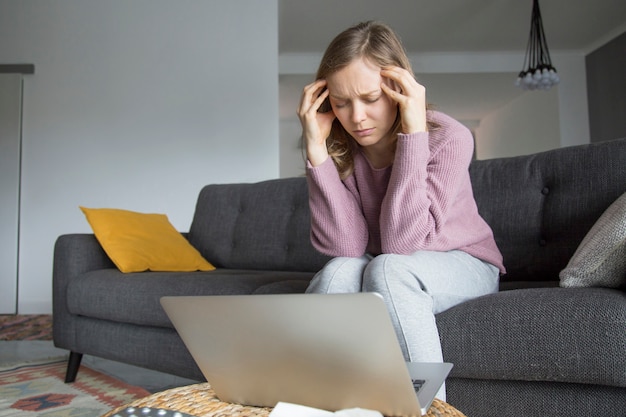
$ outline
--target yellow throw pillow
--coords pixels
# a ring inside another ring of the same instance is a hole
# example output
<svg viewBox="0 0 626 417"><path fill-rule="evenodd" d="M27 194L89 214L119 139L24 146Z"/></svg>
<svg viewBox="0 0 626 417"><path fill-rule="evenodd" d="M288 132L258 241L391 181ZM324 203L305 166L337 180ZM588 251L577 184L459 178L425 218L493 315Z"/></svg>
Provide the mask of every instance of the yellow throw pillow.
<svg viewBox="0 0 626 417"><path fill-rule="evenodd" d="M162 271L207 271L215 269L185 238L182 234L175 229L164 214L148 214L118 209L110 209L106 208L94 209L80 207L91 227L97 239L109 257L121 272Z"/></svg>

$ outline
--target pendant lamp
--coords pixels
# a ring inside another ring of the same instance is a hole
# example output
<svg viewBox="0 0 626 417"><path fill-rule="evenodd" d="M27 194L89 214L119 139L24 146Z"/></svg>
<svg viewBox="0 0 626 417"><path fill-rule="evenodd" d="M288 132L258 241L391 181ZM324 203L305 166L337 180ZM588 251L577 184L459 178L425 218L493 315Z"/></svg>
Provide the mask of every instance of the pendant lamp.
<svg viewBox="0 0 626 417"><path fill-rule="evenodd" d="M530 35L527 46L523 69L519 74L517 79L515 85L525 90L547 90L559 83L560 80L555 68L552 65L546 40L538 0L533 0Z"/></svg>

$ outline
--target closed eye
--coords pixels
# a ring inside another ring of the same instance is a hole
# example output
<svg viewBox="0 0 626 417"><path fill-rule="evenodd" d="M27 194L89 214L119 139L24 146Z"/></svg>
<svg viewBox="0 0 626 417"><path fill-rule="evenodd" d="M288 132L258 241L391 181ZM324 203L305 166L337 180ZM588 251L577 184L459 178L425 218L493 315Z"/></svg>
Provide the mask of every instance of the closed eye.
<svg viewBox="0 0 626 417"><path fill-rule="evenodd" d="M360 100L368 104L372 104L378 101L381 97L381 95L378 95L374 96L363 96ZM349 101L344 100L340 100L334 99L333 101L333 105L338 109L344 108L348 106L349 105Z"/></svg>
<svg viewBox="0 0 626 417"><path fill-rule="evenodd" d="M336 108L342 108L346 107L348 103L345 101L334 101L334 103L333 103Z"/></svg>

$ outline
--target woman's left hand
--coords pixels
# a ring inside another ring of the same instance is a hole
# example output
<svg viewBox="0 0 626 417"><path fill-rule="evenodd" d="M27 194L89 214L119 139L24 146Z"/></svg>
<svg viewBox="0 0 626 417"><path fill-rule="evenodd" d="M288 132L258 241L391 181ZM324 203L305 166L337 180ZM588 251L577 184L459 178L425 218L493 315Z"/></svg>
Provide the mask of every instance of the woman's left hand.
<svg viewBox="0 0 626 417"><path fill-rule="evenodd" d="M398 103L401 119L401 132L405 134L420 132L424 132L427 130L426 117L426 110L425 87L418 83L410 72L400 67L386 67L381 70L381 76L392 82L382 82L381 87L384 93L388 95L391 99Z"/></svg>

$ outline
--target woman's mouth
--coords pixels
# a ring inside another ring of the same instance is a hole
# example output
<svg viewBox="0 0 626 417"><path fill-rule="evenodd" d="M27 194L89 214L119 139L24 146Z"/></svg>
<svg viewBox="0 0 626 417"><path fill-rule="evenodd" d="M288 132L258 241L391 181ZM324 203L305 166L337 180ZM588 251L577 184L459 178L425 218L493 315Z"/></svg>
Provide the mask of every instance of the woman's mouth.
<svg viewBox="0 0 626 417"><path fill-rule="evenodd" d="M369 129L365 129L355 130L354 132L355 136L362 137L368 136L372 134L373 133L375 129L373 128L367 128Z"/></svg>

